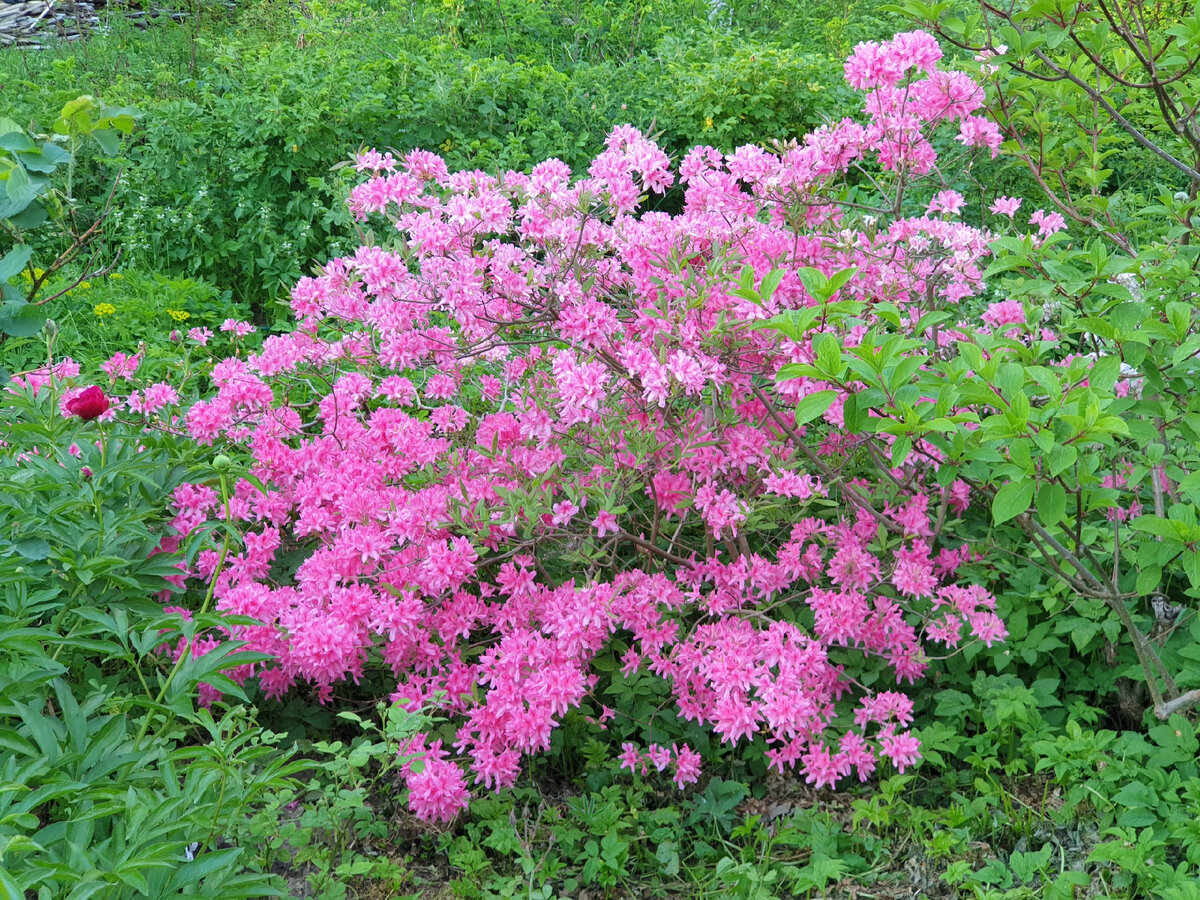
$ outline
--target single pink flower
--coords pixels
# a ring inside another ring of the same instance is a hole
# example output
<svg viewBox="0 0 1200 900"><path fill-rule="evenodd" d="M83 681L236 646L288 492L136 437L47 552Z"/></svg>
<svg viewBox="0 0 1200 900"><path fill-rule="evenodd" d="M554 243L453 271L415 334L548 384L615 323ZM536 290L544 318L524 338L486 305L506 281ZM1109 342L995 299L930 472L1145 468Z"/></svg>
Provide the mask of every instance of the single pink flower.
<svg viewBox="0 0 1200 900"><path fill-rule="evenodd" d="M1004 215L1011 218L1018 210L1022 202L1022 198L1013 198L1005 196L1000 196L990 205L989 209L993 214Z"/></svg>
<svg viewBox="0 0 1200 900"><path fill-rule="evenodd" d="M609 533L615 533L618 531L617 518L615 514L610 511L605 510L601 510L593 520L591 524L596 528L597 536L602 538Z"/></svg>

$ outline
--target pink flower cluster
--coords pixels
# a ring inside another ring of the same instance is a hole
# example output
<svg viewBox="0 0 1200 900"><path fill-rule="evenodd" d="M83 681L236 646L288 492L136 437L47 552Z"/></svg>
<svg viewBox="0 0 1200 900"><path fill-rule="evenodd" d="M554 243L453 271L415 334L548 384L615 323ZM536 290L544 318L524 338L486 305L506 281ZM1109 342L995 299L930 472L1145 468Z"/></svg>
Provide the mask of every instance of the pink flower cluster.
<svg viewBox="0 0 1200 900"><path fill-rule="evenodd" d="M620 755L621 767L644 775L652 768L661 773L669 767L674 767L673 781L680 788L698 781L701 771L701 759L699 754L685 745L672 744L671 748L651 743L644 753L636 745L625 742Z"/></svg>
<svg viewBox="0 0 1200 900"><path fill-rule="evenodd" d="M794 405L830 385L808 378L775 382L782 365L815 359L812 335L787 341L758 322L814 303L796 271L858 269L843 297L900 309L914 324L932 307L949 308L979 291L989 235L958 220L962 197L934 190L924 216L856 220L834 200L840 178L869 161L903 190L934 168L934 132L954 128L959 142L994 153L999 133L975 114L983 95L967 74L940 69L933 39L917 32L855 50L846 75L865 94L863 123L845 119L784 150L694 148L679 165L684 210L678 215L641 210L642 198L670 189L677 176L663 152L632 127L619 127L581 179L553 159L525 173L452 172L432 153L358 154L358 169L372 174L349 199L355 216L387 215L396 242L362 247L294 287L295 329L213 367L214 395L185 412L186 428L200 444L235 443L252 457L254 481L241 480L227 508L245 543L218 573L214 551L200 554L195 575L212 582L219 608L263 623L234 631L276 661L256 674L272 696L307 681L327 697L336 681L359 678L370 664L391 667L396 701L453 716L459 727L451 747L417 738L405 767L411 805L423 818L450 819L470 796L463 769L489 789L513 785L523 756L545 750L567 711L594 706L595 659L621 638L624 672L645 671L669 686L682 718L706 724L727 743L762 736L774 766L799 766L811 783L826 786L853 772L865 780L883 758L902 770L918 758L907 697L858 685L844 674L847 657L863 656L897 683L914 681L926 670L925 644L1003 639L992 596L955 581L969 549L939 543L944 510L967 507L965 484L938 485L936 452L927 445L901 468L854 477L859 452L881 438L844 429L842 396L822 419L796 430ZM700 758L686 745L626 747L621 760L636 772L672 768L678 785L696 781ZM210 491L179 491L176 530L183 535L220 510ZM761 302L734 292L745 266L758 284L775 269L784 275ZM285 543L304 549L303 561L279 581L277 553ZM866 329L830 329L841 345L852 348ZM175 397L146 391L139 405L173 404ZM995 310L997 325L1012 323L1015 311ZM852 709L854 727L837 724Z"/></svg>

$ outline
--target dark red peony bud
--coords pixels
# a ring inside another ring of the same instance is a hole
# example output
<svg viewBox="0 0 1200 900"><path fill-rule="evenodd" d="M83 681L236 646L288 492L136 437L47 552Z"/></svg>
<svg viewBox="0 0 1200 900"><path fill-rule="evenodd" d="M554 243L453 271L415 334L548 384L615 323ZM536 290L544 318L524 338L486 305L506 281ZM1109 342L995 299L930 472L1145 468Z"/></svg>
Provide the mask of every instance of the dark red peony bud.
<svg viewBox="0 0 1200 900"><path fill-rule="evenodd" d="M87 421L93 420L109 409L110 403L108 398L99 386L92 386L85 389L81 394L66 402L66 411Z"/></svg>

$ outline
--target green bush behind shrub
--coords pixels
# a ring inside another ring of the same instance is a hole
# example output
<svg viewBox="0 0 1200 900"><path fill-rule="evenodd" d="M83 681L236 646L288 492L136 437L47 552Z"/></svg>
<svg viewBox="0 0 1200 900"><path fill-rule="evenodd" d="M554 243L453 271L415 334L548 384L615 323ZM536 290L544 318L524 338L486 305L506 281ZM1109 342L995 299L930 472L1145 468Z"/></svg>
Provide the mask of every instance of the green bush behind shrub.
<svg viewBox="0 0 1200 900"><path fill-rule="evenodd" d="M427 4L394 13L345 3L295 20L270 7L252 6L243 13L244 28L215 27L198 32L170 25L144 40L120 30L91 40L86 56L28 55L0 60L0 82L18 86L19 99L4 91L17 120L45 120L71 91L87 90L138 109L144 116L124 161L109 238L122 247L126 267L212 281L253 307L260 322L274 318L268 304L317 262L348 248L353 229L342 203L350 173L332 171L348 149L359 145L440 151L452 168L521 169L555 156L579 170L585 167L613 126L626 122L658 135L664 147L675 155L700 142L728 150L743 143L796 137L839 110L843 87L828 45L818 52L694 14L708 4L663 4L655 21L675 21L675 27L632 26L586 53L567 50L538 26L566 28L556 5L504 4L511 34L528 17L530 26L505 45L503 31L484 42L462 23L456 31L431 15ZM99 204L107 184L83 180L77 193L81 203ZM640 4L612 3L613 29L621 30L621 9L634 10ZM163 50L161 57L147 52L146 43Z"/></svg>

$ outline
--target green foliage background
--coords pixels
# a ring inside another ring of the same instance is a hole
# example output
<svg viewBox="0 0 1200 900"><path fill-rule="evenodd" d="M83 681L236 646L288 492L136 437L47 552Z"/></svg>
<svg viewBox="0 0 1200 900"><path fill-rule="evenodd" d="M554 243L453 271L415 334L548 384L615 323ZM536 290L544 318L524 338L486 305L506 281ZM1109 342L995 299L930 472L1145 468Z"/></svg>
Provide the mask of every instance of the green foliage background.
<svg viewBox="0 0 1200 900"><path fill-rule="evenodd" d="M886 18L854 7L803 7L798 3L721 5L711 16L708 4L679 0L658 3L504 3L320 4L292 9L261 2L243 7L225 27L182 26L144 34L118 25L79 52L0 55L0 99L13 106L16 120L46 123L62 104L83 91L135 107L144 114L135 139L126 147L110 239L129 264L175 277L200 277L228 289L262 321L273 320L270 302L316 262L349 248L353 232L342 204L350 174L332 170L355 145L442 152L451 168L526 168L552 155L581 171L615 124L629 123L657 135L667 151L678 154L699 142L723 148L801 135L837 111L846 99L839 62L852 37L884 30ZM107 184L101 177L78 191L84 202L98 203Z"/></svg>

